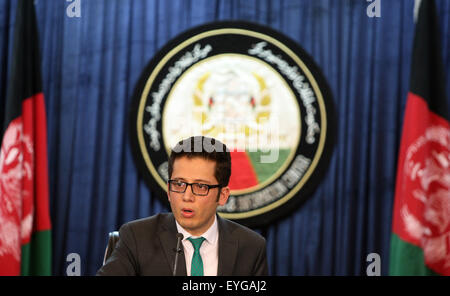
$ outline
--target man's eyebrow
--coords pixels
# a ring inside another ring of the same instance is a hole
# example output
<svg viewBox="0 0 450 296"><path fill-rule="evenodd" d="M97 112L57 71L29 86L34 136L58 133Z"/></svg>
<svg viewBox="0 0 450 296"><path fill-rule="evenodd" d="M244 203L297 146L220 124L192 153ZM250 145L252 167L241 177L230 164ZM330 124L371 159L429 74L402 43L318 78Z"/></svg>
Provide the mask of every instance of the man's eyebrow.
<svg viewBox="0 0 450 296"><path fill-rule="evenodd" d="M201 183L203 183L207 184L214 183L212 182L207 180L201 179L194 179L193 182L198 183L196 182ZM186 182L187 182L187 180L181 177L174 177L173 180L181 181Z"/></svg>
<svg viewBox="0 0 450 296"><path fill-rule="evenodd" d="M179 177L175 177L173 178L172 179L172 180L181 181L187 181L183 178Z"/></svg>
<svg viewBox="0 0 450 296"><path fill-rule="evenodd" d="M194 179L195 182L200 182L208 184L213 182L207 180L201 179Z"/></svg>

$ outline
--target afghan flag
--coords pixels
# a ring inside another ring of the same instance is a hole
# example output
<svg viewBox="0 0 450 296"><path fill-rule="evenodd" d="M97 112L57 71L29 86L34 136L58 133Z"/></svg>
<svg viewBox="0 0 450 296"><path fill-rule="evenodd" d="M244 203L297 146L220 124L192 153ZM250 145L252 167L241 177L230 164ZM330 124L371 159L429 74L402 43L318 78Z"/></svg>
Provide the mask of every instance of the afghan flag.
<svg viewBox="0 0 450 296"><path fill-rule="evenodd" d="M36 17L32 0L20 0L17 5L17 10L13 49L13 56L5 106L3 123L0 136L1 145L0 154L0 275L51 275L51 227L49 211L46 117L40 70L40 61Z"/></svg>
<svg viewBox="0 0 450 296"><path fill-rule="evenodd" d="M394 210L393 215L393 231L391 239L390 262L390 275L450 275L450 132L448 108L446 104L443 65L441 55L437 17L434 1L428 0L423 0L420 5L414 41L410 88L407 99L397 172Z"/></svg>

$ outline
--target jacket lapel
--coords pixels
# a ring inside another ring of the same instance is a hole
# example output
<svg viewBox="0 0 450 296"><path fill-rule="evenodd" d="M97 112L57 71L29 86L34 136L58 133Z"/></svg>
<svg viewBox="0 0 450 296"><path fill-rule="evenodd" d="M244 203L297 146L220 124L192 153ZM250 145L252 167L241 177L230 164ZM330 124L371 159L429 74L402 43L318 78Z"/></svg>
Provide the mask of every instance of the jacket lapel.
<svg viewBox="0 0 450 296"><path fill-rule="evenodd" d="M167 262L170 271L170 275L172 275L175 260L177 239L176 237L177 231L175 221L173 214L169 214L169 215L162 217L162 221L160 221L158 234L162 249L167 260ZM178 256L177 271L176 276L187 276L186 266L183 249L183 246L180 242L181 251Z"/></svg>
<svg viewBox="0 0 450 296"><path fill-rule="evenodd" d="M232 231L233 233L232 224L228 223L223 219L217 216L219 227L219 234L218 267L218 276L229 276L233 275L233 271L239 245L237 240L233 240Z"/></svg>

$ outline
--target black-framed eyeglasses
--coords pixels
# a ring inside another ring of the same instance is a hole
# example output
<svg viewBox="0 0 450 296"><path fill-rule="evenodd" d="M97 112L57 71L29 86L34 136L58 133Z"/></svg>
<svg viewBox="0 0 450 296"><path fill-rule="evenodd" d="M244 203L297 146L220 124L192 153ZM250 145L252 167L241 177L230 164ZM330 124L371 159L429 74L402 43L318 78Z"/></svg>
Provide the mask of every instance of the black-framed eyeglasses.
<svg viewBox="0 0 450 296"><path fill-rule="evenodd" d="M199 183L189 183L177 180L172 180L172 179L168 181L169 185L169 189L170 191L180 193L184 193L189 185L191 186L191 190L194 195L203 196L209 195L208 194L210 189L212 188L216 188L221 187L220 184L214 185L205 184Z"/></svg>

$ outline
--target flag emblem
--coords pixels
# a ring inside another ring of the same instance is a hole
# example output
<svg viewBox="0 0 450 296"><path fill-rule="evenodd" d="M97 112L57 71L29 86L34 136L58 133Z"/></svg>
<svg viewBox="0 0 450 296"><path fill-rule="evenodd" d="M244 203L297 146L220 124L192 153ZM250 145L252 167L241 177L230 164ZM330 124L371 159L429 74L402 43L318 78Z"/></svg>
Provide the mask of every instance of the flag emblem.
<svg viewBox="0 0 450 296"><path fill-rule="evenodd" d="M0 153L0 256L7 254L12 254L14 259L20 263L20 257L21 241L29 238L31 234L33 215L33 207L28 207L22 208L22 203L31 205L32 193L29 186L22 187L22 182L26 183L30 183L33 177L31 158L33 153L33 149L32 142L29 135L23 135L21 122L13 122L6 131L4 136Z"/></svg>

